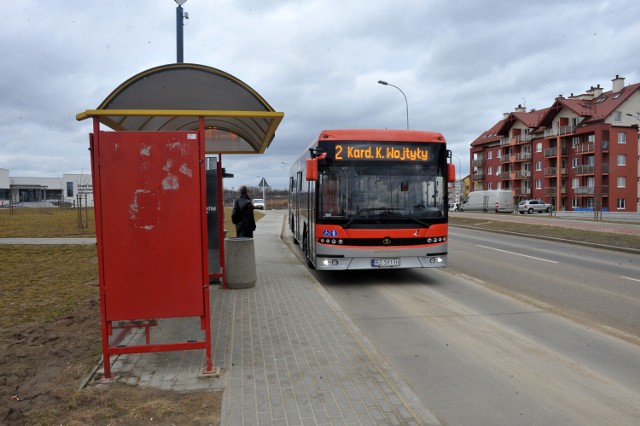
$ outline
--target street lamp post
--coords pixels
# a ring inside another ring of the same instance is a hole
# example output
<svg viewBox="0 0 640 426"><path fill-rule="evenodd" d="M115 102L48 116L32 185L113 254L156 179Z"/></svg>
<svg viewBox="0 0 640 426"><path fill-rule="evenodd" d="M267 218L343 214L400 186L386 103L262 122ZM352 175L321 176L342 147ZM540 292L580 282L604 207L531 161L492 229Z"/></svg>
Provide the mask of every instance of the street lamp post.
<svg viewBox="0 0 640 426"><path fill-rule="evenodd" d="M379 79L378 83L382 85L389 86L391 86L395 88L400 91L404 98L406 107L406 122L407 130L409 130L409 111L407 98L404 92L398 87L385 81Z"/></svg>
<svg viewBox="0 0 640 426"><path fill-rule="evenodd" d="M183 18L188 19L188 15L183 12L182 5L188 0L174 0L178 5L176 9L176 29L177 45L176 43L177 51L177 63L183 63L183 29L184 25L183 22Z"/></svg>

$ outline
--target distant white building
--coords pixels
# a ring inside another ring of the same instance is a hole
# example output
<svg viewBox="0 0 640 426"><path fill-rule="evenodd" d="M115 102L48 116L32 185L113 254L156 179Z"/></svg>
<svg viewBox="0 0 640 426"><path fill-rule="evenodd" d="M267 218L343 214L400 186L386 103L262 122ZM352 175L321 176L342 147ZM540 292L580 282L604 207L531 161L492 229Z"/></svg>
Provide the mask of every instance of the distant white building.
<svg viewBox="0 0 640 426"><path fill-rule="evenodd" d="M19 205L23 203L44 203L48 202L59 206L61 202L72 205L93 206L93 199L92 178L90 174L63 174L61 178L29 177L11 177L9 170L0 168L0 205L11 204Z"/></svg>

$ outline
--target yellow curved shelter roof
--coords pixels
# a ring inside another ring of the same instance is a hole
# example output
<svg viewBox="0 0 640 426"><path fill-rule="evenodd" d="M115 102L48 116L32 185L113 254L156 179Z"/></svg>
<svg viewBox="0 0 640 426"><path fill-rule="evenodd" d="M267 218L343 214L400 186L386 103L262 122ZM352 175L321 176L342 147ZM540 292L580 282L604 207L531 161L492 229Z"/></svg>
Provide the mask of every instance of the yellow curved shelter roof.
<svg viewBox="0 0 640 426"><path fill-rule="evenodd" d="M205 150L207 154L230 153L263 153L274 138L276 129L285 115L281 112L276 112L257 92L240 80L218 69L196 64L177 63L152 68L133 76L118 87L94 110L87 110L76 115L77 121L96 116L102 124L116 131L190 131L199 129L199 118L203 116L205 125Z"/></svg>

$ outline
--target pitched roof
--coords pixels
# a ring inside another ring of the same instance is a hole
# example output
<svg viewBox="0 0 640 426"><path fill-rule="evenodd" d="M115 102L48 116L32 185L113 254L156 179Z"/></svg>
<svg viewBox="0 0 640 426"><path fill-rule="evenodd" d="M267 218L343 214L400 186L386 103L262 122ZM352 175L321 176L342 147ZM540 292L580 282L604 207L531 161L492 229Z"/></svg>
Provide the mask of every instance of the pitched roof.
<svg viewBox="0 0 640 426"><path fill-rule="evenodd" d="M601 93L598 97L591 99L568 98L558 97L550 107L530 112L513 112L495 124L472 142L470 146L477 146L496 141L508 135L508 130L512 127L516 120L521 121L526 127L540 131L551 125L554 118L563 108L567 108L579 116L585 117L582 123L594 123L605 119L615 111L619 109L620 105L636 92L640 90L640 82L624 87L618 92L609 91Z"/></svg>
<svg viewBox="0 0 640 426"><path fill-rule="evenodd" d="M491 128L483 133L471 143L471 146L476 146L485 144L491 142L499 141L503 137L499 133L501 129L506 121L507 120L503 119L498 122Z"/></svg>
<svg viewBox="0 0 640 426"><path fill-rule="evenodd" d="M592 101L592 113L589 119L584 122L592 122L602 120L610 115L634 93L640 89L640 83L636 83L622 88L621 90L615 93L611 91L605 92L603 93Z"/></svg>

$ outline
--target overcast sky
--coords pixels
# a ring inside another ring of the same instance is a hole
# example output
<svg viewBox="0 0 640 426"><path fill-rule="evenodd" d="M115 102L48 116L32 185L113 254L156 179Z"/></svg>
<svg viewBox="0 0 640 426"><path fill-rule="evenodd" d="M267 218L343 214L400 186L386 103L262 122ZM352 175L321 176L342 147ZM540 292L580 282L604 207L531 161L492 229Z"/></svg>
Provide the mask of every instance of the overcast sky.
<svg viewBox="0 0 640 426"><path fill-rule="evenodd" d="M462 164L462 174L469 173L469 144L519 104L538 109L550 106L556 96L582 93L598 83L608 91L616 74L626 78L625 84L640 82L640 2L636 0L379 0L188 0L183 6L189 17L184 28L184 62L204 64L230 73L256 90L274 109L286 115L265 155L224 155L223 164L236 178L225 180L225 187L256 186L263 176L273 188L286 188L289 165L324 128L406 128L405 100L396 88L376 84L381 79L400 87L408 99L410 129L441 131ZM64 173L90 173L88 146L91 121L75 121L76 113L95 108L127 78L152 67L176 62L176 3L172 0L102 0L98 2L74 0L4 0L0 20L0 168L9 169L11 177L59 177Z"/></svg>

